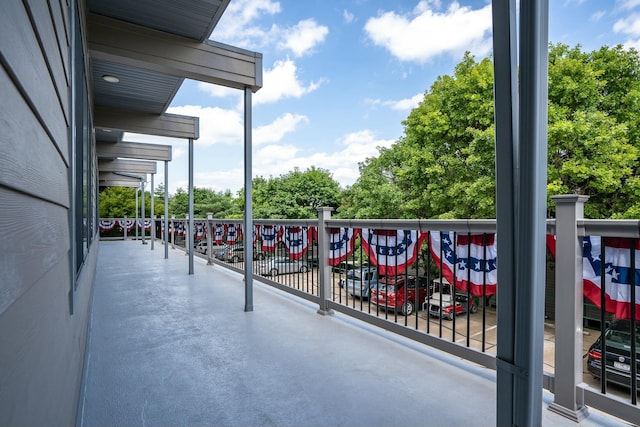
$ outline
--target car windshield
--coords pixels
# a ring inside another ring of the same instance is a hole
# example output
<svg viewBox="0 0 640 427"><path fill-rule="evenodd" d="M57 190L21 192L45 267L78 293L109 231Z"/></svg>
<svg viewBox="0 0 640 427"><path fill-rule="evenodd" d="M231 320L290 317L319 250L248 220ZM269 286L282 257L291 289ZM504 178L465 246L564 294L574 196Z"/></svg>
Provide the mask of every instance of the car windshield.
<svg viewBox="0 0 640 427"><path fill-rule="evenodd" d="M382 282L379 282L378 285L378 289L381 291L385 291L388 293L392 293L396 292L396 285L390 284L386 284Z"/></svg>
<svg viewBox="0 0 640 427"><path fill-rule="evenodd" d="M354 269L356 270L352 270L347 273L347 277L348 279L357 280L361 280L362 278L362 271L358 269Z"/></svg>
<svg viewBox="0 0 640 427"><path fill-rule="evenodd" d="M620 330L614 329L608 329L605 336L608 347L609 346L625 350L630 352L631 346L631 336L629 331ZM636 334L636 343L640 343L640 334ZM640 347L635 350L640 354Z"/></svg>

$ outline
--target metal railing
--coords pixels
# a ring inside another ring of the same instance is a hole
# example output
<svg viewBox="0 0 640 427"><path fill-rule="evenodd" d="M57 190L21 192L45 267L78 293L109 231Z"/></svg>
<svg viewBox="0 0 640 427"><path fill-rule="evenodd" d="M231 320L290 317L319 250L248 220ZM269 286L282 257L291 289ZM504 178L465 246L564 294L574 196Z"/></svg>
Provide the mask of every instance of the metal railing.
<svg viewBox="0 0 640 427"><path fill-rule="evenodd" d="M254 279L317 304L321 313L336 311L491 369L496 369L497 306L491 292L487 292L486 276L473 294L468 280L466 289L456 292L458 276L454 265L453 280L447 281L442 277L446 255L434 252L431 239L446 233L456 241L470 242L473 235L486 248L496 232L496 220L352 220L332 219L325 209L315 220L255 220L253 269ZM577 421L586 415L587 407L592 407L632 423L640 419L640 408L637 404L637 385L632 382L626 389L610 385L607 380L607 370L603 368L600 382L585 382L591 375L586 367L583 331L582 271L577 271L583 255L583 240L585 236L602 236L604 241L612 237L630 239L630 259L635 259L634 249L640 234L640 220L587 220L580 217L582 200L557 205L557 219L547 220L547 234L556 238L557 253L555 259L550 256L547 270L552 272L548 298L555 301L550 306L548 320L549 338L545 340L545 360L544 387L555 394L551 409ZM335 230L344 230L347 235L355 230L379 230L413 232L420 236L414 261L405 256L404 261L392 265L394 273L382 275L380 261L374 264L371 259L373 249L362 247L363 232L354 239L354 248L338 262L331 262L329 255ZM277 258L290 259L288 248L283 243L264 249L259 227L270 227L281 233L288 228L305 229L309 238L304 251L294 269L272 273L271 263ZM202 235L207 244L201 244L201 254L208 262L243 273L245 260L220 255L224 250L224 236L219 235L216 243L216 228L241 225L241 220L215 219L195 219L196 228L202 224ZM187 226L188 220L171 218L170 223L171 237L168 241L171 247L185 250L184 242L175 231ZM452 259L460 261L471 260L470 249L453 245ZM604 334L609 317L601 310L599 329L588 332L591 338ZM630 376L637 375L635 355L631 351ZM350 279L364 287L358 292L348 285ZM159 237L165 237L158 218L156 227ZM395 300L389 300L389 289L395 289ZM453 306L453 314L445 313L445 305ZM372 281L364 277L365 273L377 274ZM630 345L638 346L634 338Z"/></svg>

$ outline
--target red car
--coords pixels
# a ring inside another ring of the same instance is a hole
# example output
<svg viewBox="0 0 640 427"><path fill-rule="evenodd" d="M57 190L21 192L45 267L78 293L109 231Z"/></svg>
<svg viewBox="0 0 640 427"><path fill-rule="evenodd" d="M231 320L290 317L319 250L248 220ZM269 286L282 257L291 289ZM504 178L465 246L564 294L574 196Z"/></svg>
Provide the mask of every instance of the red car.
<svg viewBox="0 0 640 427"><path fill-rule="evenodd" d="M426 278L417 278L414 276L387 276L380 279L375 287L371 288L371 301L381 307L399 312L406 317L414 312L418 302L424 301L430 292ZM406 300L405 297L405 283L409 283L406 287Z"/></svg>

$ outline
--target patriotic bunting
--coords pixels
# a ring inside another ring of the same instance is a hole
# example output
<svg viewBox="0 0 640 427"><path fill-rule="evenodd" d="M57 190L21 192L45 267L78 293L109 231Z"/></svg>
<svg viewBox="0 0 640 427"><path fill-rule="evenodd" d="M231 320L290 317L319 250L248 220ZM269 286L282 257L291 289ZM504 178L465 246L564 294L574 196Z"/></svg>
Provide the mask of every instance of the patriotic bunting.
<svg viewBox="0 0 640 427"><path fill-rule="evenodd" d="M257 225L257 224L253 226L253 244L255 245L257 241L257 239L260 234L260 225Z"/></svg>
<svg viewBox="0 0 640 427"><path fill-rule="evenodd" d="M133 229L135 222L134 220L126 219L120 219L122 220L118 220L118 224L120 227L129 231L132 229Z"/></svg>
<svg viewBox="0 0 640 427"><path fill-rule="evenodd" d="M363 248L371 263L378 266L380 275L398 275L403 273L407 267L413 264L417 258L417 254L419 245L418 231L414 230L388 230L362 229L361 231Z"/></svg>
<svg viewBox="0 0 640 427"><path fill-rule="evenodd" d="M240 234L241 229L239 224L229 224L227 225L226 236L227 234L226 242L228 245L232 245L236 243L238 241Z"/></svg>
<svg viewBox="0 0 640 427"><path fill-rule="evenodd" d="M277 226L269 225L262 225L261 230L262 250L265 252L274 252L281 236L281 227Z"/></svg>
<svg viewBox="0 0 640 427"><path fill-rule="evenodd" d="M338 228L333 228L329 229L329 258L328 262L330 266L335 266L352 254L356 238L360 235L360 230L346 227L342 227Z"/></svg>
<svg viewBox="0 0 640 427"><path fill-rule="evenodd" d="M225 229L223 224L215 224L214 229L214 240L216 244L216 245L220 245L223 242L224 232Z"/></svg>
<svg viewBox="0 0 640 427"><path fill-rule="evenodd" d="M472 295L479 296L495 294L497 285L497 240L495 234L462 234L458 235L452 232L430 232L430 251L443 277L453 284L455 270L455 287L464 291L469 291Z"/></svg>
<svg viewBox="0 0 640 427"><path fill-rule="evenodd" d="M149 219L145 219L144 222L144 228L145 230L149 230L151 227L151 220ZM138 218L137 223L138 228L142 228L143 226L143 222L139 219Z"/></svg>
<svg viewBox="0 0 640 427"><path fill-rule="evenodd" d="M99 228L106 231L111 230L113 229L116 223L116 221L114 220L99 220Z"/></svg>
<svg viewBox="0 0 640 427"><path fill-rule="evenodd" d="M635 270L631 270L631 239L623 238L605 238L605 311L614 314L616 318L631 319L631 281L635 278L635 319L640 321L640 241L635 240ZM601 236L585 236L583 243L583 294L600 309L601 306Z"/></svg>
<svg viewBox="0 0 640 427"><path fill-rule="evenodd" d="M286 248L289 254L289 258L293 260L300 259L307 250L310 243L310 235L307 227L295 227L297 226L290 227L286 226L284 230L283 240Z"/></svg>

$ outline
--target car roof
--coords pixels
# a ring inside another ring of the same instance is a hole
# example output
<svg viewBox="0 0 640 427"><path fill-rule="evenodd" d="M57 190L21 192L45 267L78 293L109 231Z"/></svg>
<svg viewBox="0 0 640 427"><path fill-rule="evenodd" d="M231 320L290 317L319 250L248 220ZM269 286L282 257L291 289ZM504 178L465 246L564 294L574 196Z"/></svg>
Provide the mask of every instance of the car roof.
<svg viewBox="0 0 640 427"><path fill-rule="evenodd" d="M615 319L608 325L607 329L611 330L630 331L630 326L631 322L630 319ZM635 325L637 334L639 331L640 333L640 321L636 321Z"/></svg>

